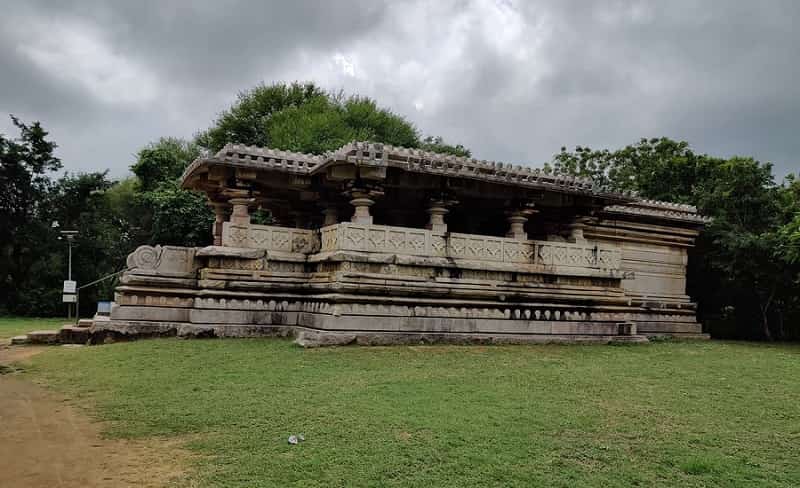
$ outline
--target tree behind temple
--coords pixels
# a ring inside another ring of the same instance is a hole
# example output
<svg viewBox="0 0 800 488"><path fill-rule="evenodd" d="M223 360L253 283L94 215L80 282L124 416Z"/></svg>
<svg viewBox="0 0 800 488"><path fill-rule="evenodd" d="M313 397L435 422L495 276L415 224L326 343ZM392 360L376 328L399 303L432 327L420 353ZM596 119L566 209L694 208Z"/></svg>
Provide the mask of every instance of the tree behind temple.
<svg viewBox="0 0 800 488"><path fill-rule="evenodd" d="M469 155L469 150L460 145L447 145L440 137L423 139L416 128L403 117L381 107L373 100L367 97L326 92L312 83L295 83L288 84L259 85L252 89L240 93L235 104L220 114L212 127L198 135L196 140L199 145L213 152L220 150L226 143L235 143L317 154L336 149L349 142L356 140L378 142L412 148L421 148L458 155Z"/></svg>
<svg viewBox="0 0 800 488"><path fill-rule="evenodd" d="M800 187L790 179L788 185L776 185L770 164L739 157L724 159L694 153L687 143L664 138L644 139L618 150L596 150L579 146L572 153L564 148L555 156L551 168L564 172L591 177L615 190L632 190L647 198L692 204L703 214L714 218L697 240L697 249L690 254L688 289L690 295L699 302L700 319L708 326L715 337L756 338L800 338L800 308L797 297L800 293L800 254L797 250L800 215Z"/></svg>

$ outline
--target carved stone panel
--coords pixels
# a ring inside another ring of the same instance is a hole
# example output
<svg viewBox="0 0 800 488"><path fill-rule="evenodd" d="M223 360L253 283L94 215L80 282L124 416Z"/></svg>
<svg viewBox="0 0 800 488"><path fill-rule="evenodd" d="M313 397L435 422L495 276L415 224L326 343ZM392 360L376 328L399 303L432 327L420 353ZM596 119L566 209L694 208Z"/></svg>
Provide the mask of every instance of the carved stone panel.
<svg viewBox="0 0 800 488"><path fill-rule="evenodd" d="M291 253L308 253L315 252L318 247L316 232L312 230L252 224L245 226L239 226L226 221L223 225L222 243L226 246L245 248L263 249Z"/></svg>
<svg viewBox="0 0 800 488"><path fill-rule="evenodd" d="M168 276L181 276L193 273L195 266L194 262L195 248L191 248L174 246L152 246L144 245L138 247L134 252L128 255L126 263L128 268L136 273L143 274L160 274Z"/></svg>

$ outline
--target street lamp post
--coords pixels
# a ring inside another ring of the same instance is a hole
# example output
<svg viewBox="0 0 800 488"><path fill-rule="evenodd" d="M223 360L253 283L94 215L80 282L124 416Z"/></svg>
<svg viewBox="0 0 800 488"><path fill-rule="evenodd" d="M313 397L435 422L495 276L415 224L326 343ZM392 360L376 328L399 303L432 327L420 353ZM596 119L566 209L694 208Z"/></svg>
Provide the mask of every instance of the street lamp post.
<svg viewBox="0 0 800 488"><path fill-rule="evenodd" d="M78 230L61 230L59 240L66 239L68 246L68 281L72 282L72 247L75 239L78 234ZM54 229L58 229L59 225L58 221L54 221L51 226ZM69 301L68 304L68 318L71 318L71 312L72 308ZM76 318L77 316L77 302L75 306Z"/></svg>

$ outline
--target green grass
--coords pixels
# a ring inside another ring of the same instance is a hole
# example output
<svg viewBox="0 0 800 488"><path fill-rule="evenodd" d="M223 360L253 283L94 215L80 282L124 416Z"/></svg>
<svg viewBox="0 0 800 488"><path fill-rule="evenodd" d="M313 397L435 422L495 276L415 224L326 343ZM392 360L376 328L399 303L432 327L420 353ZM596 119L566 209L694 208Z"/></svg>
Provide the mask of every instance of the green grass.
<svg viewBox="0 0 800 488"><path fill-rule="evenodd" d="M192 340L163 339L76 349L57 348L36 357L26 374L95 404L100 418L113 421L109 435L123 437L192 435L187 447L200 454L191 482L204 486L244 487L413 486L432 487L542 486L583 487L610 486L800 486L800 346L712 342L700 343L661 343L637 346L577 346L333 348L305 350L280 340ZM294 447L286 443L291 433L305 433L306 441Z"/></svg>
<svg viewBox="0 0 800 488"><path fill-rule="evenodd" d="M52 329L58 329L63 325L72 321L64 318L42 318L16 317L0 316L0 341L35 330Z"/></svg>

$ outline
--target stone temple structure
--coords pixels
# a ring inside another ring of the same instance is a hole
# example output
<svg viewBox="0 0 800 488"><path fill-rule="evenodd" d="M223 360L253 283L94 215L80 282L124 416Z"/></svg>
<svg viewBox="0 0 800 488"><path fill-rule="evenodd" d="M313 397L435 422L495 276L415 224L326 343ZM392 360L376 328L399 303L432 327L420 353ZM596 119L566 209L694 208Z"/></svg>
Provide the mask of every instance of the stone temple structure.
<svg viewBox="0 0 800 488"><path fill-rule="evenodd" d="M189 166L182 177L183 188L204 192L215 212L212 247L142 246L129 256L109 321L96 325L93 333L112 337L169 335L210 337L292 335L302 345L416 343L434 341L490 343L523 342L645 341L650 336L705 337L695 317L695 306L685 292L687 253L706 221L692 206L645 200L600 188L588 179L546 174L534 169L358 141L321 156L230 144L212 157L200 157Z"/></svg>

